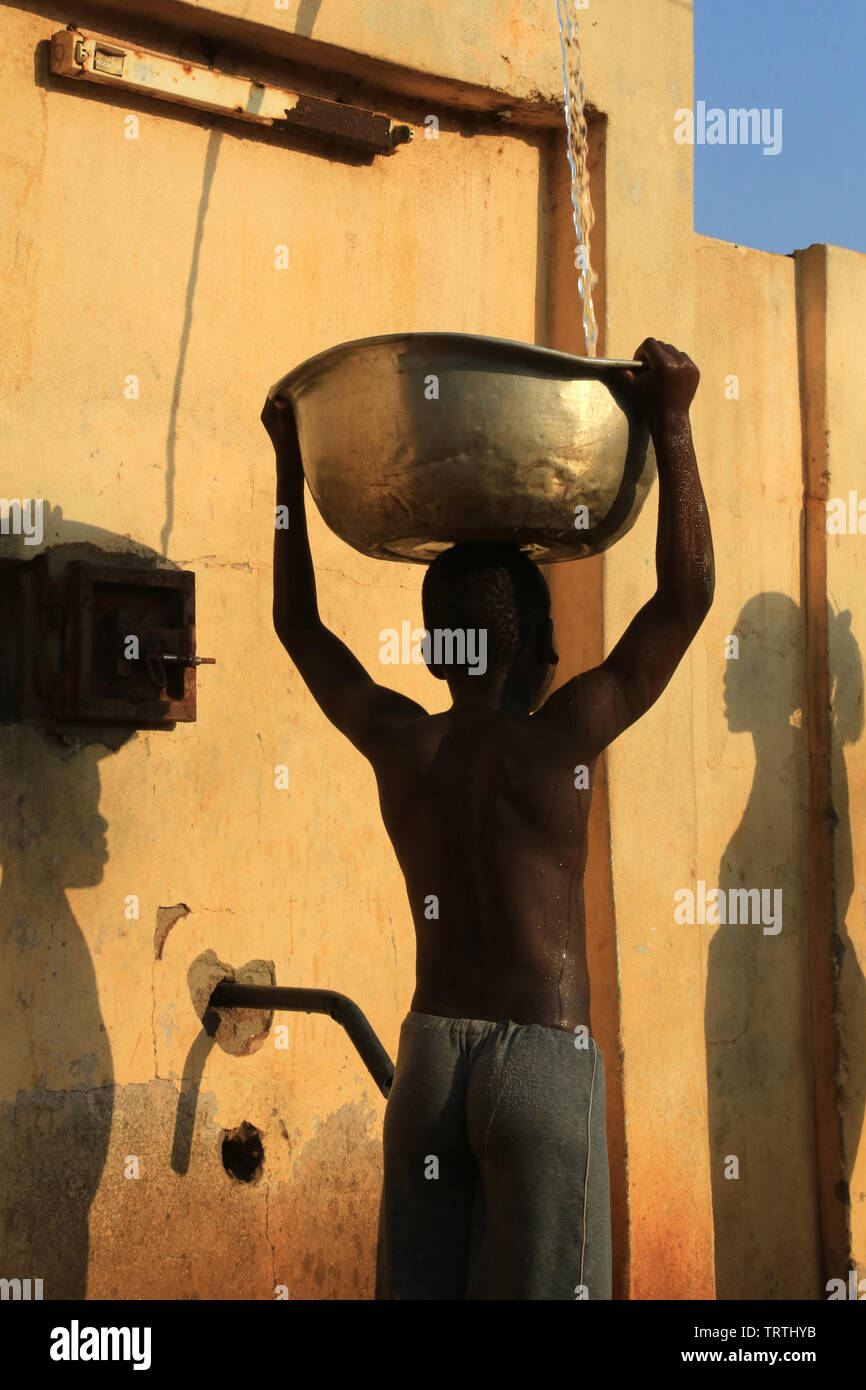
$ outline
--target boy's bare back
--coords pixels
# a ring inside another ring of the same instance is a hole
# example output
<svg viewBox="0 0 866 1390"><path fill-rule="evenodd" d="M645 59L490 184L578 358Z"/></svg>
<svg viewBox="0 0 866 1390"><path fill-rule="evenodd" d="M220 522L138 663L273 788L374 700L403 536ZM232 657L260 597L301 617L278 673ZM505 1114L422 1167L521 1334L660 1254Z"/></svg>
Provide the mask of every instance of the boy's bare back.
<svg viewBox="0 0 866 1390"><path fill-rule="evenodd" d="M586 962L583 886L590 791L575 787L577 762L567 758L567 743L543 711L524 720L494 712L468 715L452 712L406 719L394 728L394 740L374 762L384 823L405 878L417 939L415 1011L452 1017L539 1023L570 1030L589 1021L589 986Z"/></svg>

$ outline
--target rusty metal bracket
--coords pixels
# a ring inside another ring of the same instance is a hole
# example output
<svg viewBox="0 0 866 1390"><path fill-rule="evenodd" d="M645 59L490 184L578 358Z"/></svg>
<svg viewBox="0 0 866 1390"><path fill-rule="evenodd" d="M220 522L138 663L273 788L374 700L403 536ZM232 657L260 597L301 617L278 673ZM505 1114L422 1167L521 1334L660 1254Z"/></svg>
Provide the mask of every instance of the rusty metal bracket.
<svg viewBox="0 0 866 1390"><path fill-rule="evenodd" d="M89 81L173 103L185 105L277 129L305 132L368 154L389 154L413 138L412 126L396 123L387 115L279 87L251 78L184 61L103 35L84 35L73 24L51 36L50 63L52 72L79 82Z"/></svg>
<svg viewBox="0 0 866 1390"><path fill-rule="evenodd" d="M194 667L204 664L216 664L216 658L201 657L180 651L170 652L163 649L167 644L166 640L171 634L167 632L150 632L143 635L141 642L141 658L144 662L147 673L156 686L164 691L168 686L169 680L164 662L175 663L181 667ZM183 639L187 634L181 633L176 635Z"/></svg>
<svg viewBox="0 0 866 1390"><path fill-rule="evenodd" d="M352 106L298 93L296 105L286 109L284 119L273 121L276 128L313 133L368 153L389 154L400 144L410 142L414 133L410 126L394 124L388 116Z"/></svg>

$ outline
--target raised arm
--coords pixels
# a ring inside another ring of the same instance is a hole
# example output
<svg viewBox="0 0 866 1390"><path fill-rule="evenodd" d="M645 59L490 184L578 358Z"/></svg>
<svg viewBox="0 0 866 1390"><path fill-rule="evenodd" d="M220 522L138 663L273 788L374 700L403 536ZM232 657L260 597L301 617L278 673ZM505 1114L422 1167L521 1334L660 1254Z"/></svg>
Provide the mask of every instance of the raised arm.
<svg viewBox="0 0 866 1390"><path fill-rule="evenodd" d="M275 631L323 713L365 756L373 759L393 732L392 723L395 719L425 715L424 708L395 691L377 684L343 642L321 623L318 611L315 579L306 524L303 467L294 416L289 404L268 398L261 418L274 444L277 466L277 521L281 519L280 508L287 508L288 526L276 525L274 547L274 589L273 618Z"/></svg>
<svg viewBox="0 0 866 1390"><path fill-rule="evenodd" d="M550 697L536 717L556 725L585 759L591 760L653 705L669 682L711 606L714 590L714 558L710 524L692 441L689 408L698 385L699 371L689 357L671 346L647 338L634 355L648 364L641 373L624 372L618 390L640 410L650 429L658 465L659 501L656 559L657 587L654 595L637 614L604 663L566 683Z"/></svg>

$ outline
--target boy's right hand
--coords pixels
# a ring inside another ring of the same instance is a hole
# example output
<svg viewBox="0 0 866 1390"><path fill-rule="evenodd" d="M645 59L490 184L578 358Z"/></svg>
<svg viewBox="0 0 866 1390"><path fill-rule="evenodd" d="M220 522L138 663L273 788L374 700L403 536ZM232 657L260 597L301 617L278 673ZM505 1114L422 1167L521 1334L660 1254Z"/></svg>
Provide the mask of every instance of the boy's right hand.
<svg viewBox="0 0 866 1390"><path fill-rule="evenodd" d="M616 374L615 395L621 394L641 414L651 429L686 418L700 379L699 369L688 356L671 345L648 337L635 351L634 358L646 362L646 367L638 372L624 370Z"/></svg>
<svg viewBox="0 0 866 1390"><path fill-rule="evenodd" d="M290 464L302 469L300 449L294 415L291 405L281 398L268 395L261 414L261 420L273 443L279 467Z"/></svg>

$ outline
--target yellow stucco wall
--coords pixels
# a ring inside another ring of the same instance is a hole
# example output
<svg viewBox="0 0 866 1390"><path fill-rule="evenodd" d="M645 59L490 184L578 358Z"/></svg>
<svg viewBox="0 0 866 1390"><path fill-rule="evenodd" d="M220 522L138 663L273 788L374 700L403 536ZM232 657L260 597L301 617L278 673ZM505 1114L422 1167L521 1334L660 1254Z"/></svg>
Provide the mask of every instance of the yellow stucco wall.
<svg viewBox="0 0 866 1390"><path fill-rule="evenodd" d="M621 959L627 1102L631 1088L637 1113L628 1128L633 1220L646 1237L633 1245L634 1296L712 1297L714 1264L719 1297L813 1297L816 1260L810 1142L812 1130L808 1067L791 1068L791 1058L809 1056L803 940L805 758L788 713L802 704L798 521L801 481L793 261L696 237L683 259L683 277L694 286L694 324L659 329L659 336L686 342L703 375L691 418L712 520L716 558L716 601L688 657L658 704L611 752L612 849ZM775 937L749 927L677 924L673 894L701 881L710 887L782 889L784 928ZM652 584L652 518L646 516L607 565L607 646ZM739 1157L739 1179L723 1176L728 1154ZM661 795L665 803L648 836L647 813ZM739 636L739 659L726 661L727 636ZM737 305L747 306L748 332L737 332ZM713 1259L712 1207L720 1240ZM792 1143L792 1128L807 1140Z"/></svg>
<svg viewBox="0 0 866 1390"><path fill-rule="evenodd" d="M205 950L234 965L272 959L278 983L327 987L355 997L392 1054L413 987L413 936L401 878L380 823L373 773L320 715L273 635L270 619L273 457L257 416L268 385L297 362L338 341L392 331L456 329L580 350L579 301L569 261L563 142L552 104L560 98L560 49L548 0L297 2L128 0L115 24L90 27L198 59L197 33L216 43L217 66L245 46L262 78L373 106L416 126L416 140L386 160L349 161L209 116L46 77L43 42L63 23L49 6L7 11L0 64L15 130L0 143L0 190L14 230L0 282L14 335L3 343L4 496L42 496L60 510L44 544L93 539L108 549L140 545L197 574L198 651L218 661L200 672L198 723L135 736L117 752L61 750L21 727L0 730L4 1044L0 1078L5 1273L45 1278L47 1295L127 1297L269 1298L283 1284L293 1298L370 1297L384 1103L339 1028L330 1019L284 1014L290 1045L234 1059L215 1047L205 1060L194 1131L185 1128L197 1030L186 974ZM592 945L595 1027L608 1058L611 1153L622 1181L615 1230L618 1293L639 1298L822 1297L806 941L807 758L793 712L804 707L800 516L803 481L795 262L692 234L690 149L673 143L673 111L691 103L691 17L686 7L613 0L584 24L586 94L597 111L595 176L605 297L600 352L626 356L649 333L687 348L703 369L693 425L717 542L717 601L693 649L658 706L608 758L610 835L599 818L591 853L611 877L610 938ZM367 561L329 534L308 504L322 617L376 671L379 629L419 616L421 568ZM863 352L864 257L832 251L827 318L834 482L855 487L856 355ZM673 893L697 883L783 888L785 929L736 951L718 928L674 924ZM573 651L609 647L653 588L654 502L636 528L593 572L603 601ZM840 989L854 1074L864 936L862 742L845 745L854 872ZM220 1134L247 1119L264 1133L265 1169L258 1186L231 1183L220 1163ZM856 1250L865 1261L864 1172L855 1075L843 1097ZM828 593L854 613L864 541L849 536L828 547ZM580 564L551 572L561 622L584 593L590 571ZM431 709L444 707L443 688L409 666L396 683ZM154 960L157 908L188 906ZM725 638L740 636L740 659L725 714ZM476 113L507 104L517 113L507 130ZM719 1175L728 1153L741 1158L737 1183ZM422 138L429 111L442 123L438 141ZM123 398L128 374L140 377L140 399ZM141 1178L124 1177L127 1155L140 1157ZM275 789L276 766L289 767L289 790ZM124 138L127 114L139 116L138 139ZM139 919L124 916L129 894L140 899ZM188 1171L171 1167L186 1144Z"/></svg>

